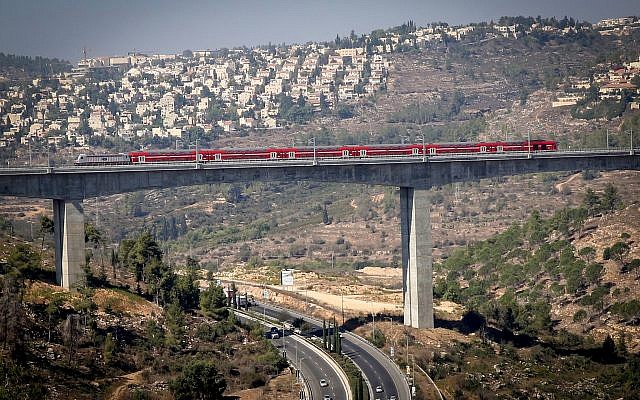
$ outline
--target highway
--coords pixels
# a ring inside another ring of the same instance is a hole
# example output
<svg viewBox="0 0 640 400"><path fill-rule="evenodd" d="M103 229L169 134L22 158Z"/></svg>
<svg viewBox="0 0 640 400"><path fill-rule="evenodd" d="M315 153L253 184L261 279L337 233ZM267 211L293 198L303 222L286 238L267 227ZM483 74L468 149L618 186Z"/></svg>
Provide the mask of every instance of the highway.
<svg viewBox="0 0 640 400"><path fill-rule="evenodd" d="M342 342L343 354L350 358L362 372L369 388L370 398L384 400L395 395L398 400L411 400L410 392L408 384L403 374L392 361L365 340L345 331ZM295 318L302 318L317 329L313 333L321 335L322 322L305 315L262 302L258 302L254 309L258 312L263 312L275 318L280 317L283 310ZM375 392L376 386L380 386L385 390L381 393Z"/></svg>
<svg viewBox="0 0 640 400"><path fill-rule="evenodd" d="M272 327L278 328L279 337L270 340L281 352L285 352L286 356L290 363L300 370L310 392L308 399L321 400L326 396L330 396L332 400L344 400L351 399L348 383L343 381L336 370L337 364L328 363L323 356L320 349L314 348L313 344L307 342L304 338L285 330L285 335L282 336L283 331L281 325L277 326L273 324L266 324L265 333ZM254 318L243 313L242 311L234 310L238 318L245 321L249 319L255 321L259 321ZM322 387L319 382L324 379L328 385Z"/></svg>

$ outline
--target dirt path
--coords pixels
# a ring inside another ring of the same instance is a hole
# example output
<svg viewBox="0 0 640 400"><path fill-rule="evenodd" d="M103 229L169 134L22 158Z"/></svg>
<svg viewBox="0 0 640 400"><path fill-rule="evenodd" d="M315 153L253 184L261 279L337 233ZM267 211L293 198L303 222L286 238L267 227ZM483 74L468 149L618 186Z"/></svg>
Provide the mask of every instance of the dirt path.
<svg viewBox="0 0 640 400"><path fill-rule="evenodd" d="M565 181L557 184L556 183L555 188L558 193L561 193L563 191L564 187L570 183L574 180L581 176L581 173L577 173L570 177Z"/></svg>
<svg viewBox="0 0 640 400"><path fill-rule="evenodd" d="M117 400L121 399L128 389L130 385L134 384L138 384L142 383L142 374L151 368L145 368L145 369L138 371L125 375L118 377L121 381L114 389L111 395L108 396L107 399L112 400Z"/></svg>

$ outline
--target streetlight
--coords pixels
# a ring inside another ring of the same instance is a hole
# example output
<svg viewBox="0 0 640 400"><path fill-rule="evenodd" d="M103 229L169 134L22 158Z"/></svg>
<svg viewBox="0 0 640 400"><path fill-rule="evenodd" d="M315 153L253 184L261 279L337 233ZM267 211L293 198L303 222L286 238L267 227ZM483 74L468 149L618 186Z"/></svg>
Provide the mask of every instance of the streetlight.
<svg viewBox="0 0 640 400"><path fill-rule="evenodd" d="M527 132L528 140L527 138L528 142L527 148L528 152L528 158L531 158L531 146L530 131Z"/></svg>
<svg viewBox="0 0 640 400"><path fill-rule="evenodd" d="M29 160L29 165L31 168L32 164L32 160L31 143L31 136L28 136L28 142Z"/></svg>
<svg viewBox="0 0 640 400"><path fill-rule="evenodd" d="M195 151L196 161L195 168L198 169L199 167L198 150L198 143L199 139L197 138L196 137L195 144Z"/></svg>
<svg viewBox="0 0 640 400"><path fill-rule="evenodd" d="M283 357L286 357L286 350L285 333L285 324L283 321L282 328L282 337L283 353Z"/></svg>
<svg viewBox="0 0 640 400"><path fill-rule="evenodd" d="M607 127L606 132L606 147L608 151L609 148L609 130Z"/></svg>
<svg viewBox="0 0 640 400"><path fill-rule="evenodd" d="M425 140L425 136L424 134L419 137L418 138L422 140L422 161L425 162L426 162L426 149Z"/></svg>
<svg viewBox="0 0 640 400"><path fill-rule="evenodd" d="M632 155L634 154L633 139L633 128L629 128L631 129L628 131L626 131L630 133L630 153L628 154Z"/></svg>
<svg viewBox="0 0 640 400"><path fill-rule="evenodd" d="M412 360L411 375L412 373L411 380L411 385L414 386L415 386L415 358L413 354L408 355L410 356Z"/></svg>
<svg viewBox="0 0 640 400"><path fill-rule="evenodd" d="M345 322L344 305L344 293L342 289L341 290L341 303L342 321L342 326L344 326Z"/></svg>
<svg viewBox="0 0 640 400"><path fill-rule="evenodd" d="M384 317L382 318L388 319L391 325L391 332L393 332L393 318L391 317ZM392 349L392 350L396 351L397 345L396 339L394 334L394 345ZM390 355L393 357L393 354Z"/></svg>
<svg viewBox="0 0 640 400"><path fill-rule="evenodd" d="M316 139L314 136L311 140L310 138L308 142L312 143L313 147L313 165L317 165L316 148Z"/></svg>
<svg viewBox="0 0 640 400"><path fill-rule="evenodd" d="M372 312L373 327L372 338L374 341L374 342L376 341L375 324L375 312Z"/></svg>

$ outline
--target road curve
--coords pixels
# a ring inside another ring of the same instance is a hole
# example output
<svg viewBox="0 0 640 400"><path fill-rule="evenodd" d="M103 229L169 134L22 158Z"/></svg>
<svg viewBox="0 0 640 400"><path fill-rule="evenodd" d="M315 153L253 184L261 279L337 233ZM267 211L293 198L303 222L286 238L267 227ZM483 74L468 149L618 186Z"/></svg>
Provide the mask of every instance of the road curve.
<svg viewBox="0 0 640 400"><path fill-rule="evenodd" d="M343 354L350 358L354 363L362 372L369 388L370 396L371 399L386 399L393 395L400 400L410 400L411 398L409 387L407 381L397 365L376 348L367 341L351 333L345 333L343 338L342 345ZM297 318L302 318L309 323L317 328L322 328L322 322L298 312L262 302L258 302L259 310L278 318L281 311L285 311L290 315ZM383 389L383 393L376 393L374 389L380 385Z"/></svg>
<svg viewBox="0 0 640 400"><path fill-rule="evenodd" d="M334 400L352 400L351 394L346 377L341 379L340 374L344 375L344 372L335 370L340 367L330 359L328 355L323 355L321 350L297 335L285 331L286 335L282 336L282 328L278 326L280 338L271 339L271 341L280 351L285 353L286 357L297 369L301 371L311 395L308 399L315 400L322 400L324 396L329 396ZM237 317L243 320L250 320L258 322L268 327L275 326L274 324L265 323L239 310L234 310ZM322 379L326 380L328 385L324 388L319 384Z"/></svg>

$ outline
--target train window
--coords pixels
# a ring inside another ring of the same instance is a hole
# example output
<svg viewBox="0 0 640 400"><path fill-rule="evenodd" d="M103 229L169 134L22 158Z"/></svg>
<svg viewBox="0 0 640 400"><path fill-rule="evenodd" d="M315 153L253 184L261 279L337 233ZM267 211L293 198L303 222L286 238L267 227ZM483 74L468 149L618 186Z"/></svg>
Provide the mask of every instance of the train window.
<svg viewBox="0 0 640 400"><path fill-rule="evenodd" d="M345 157L349 157L349 150L342 150L342 156Z"/></svg>
<svg viewBox="0 0 640 400"><path fill-rule="evenodd" d="M412 148L412 155L419 155L419 149L417 148Z"/></svg>
<svg viewBox="0 0 640 400"><path fill-rule="evenodd" d="M292 159L295 158L295 152L288 152L288 157Z"/></svg>
<svg viewBox="0 0 640 400"><path fill-rule="evenodd" d="M436 149L437 148L433 147L429 149L429 154L431 155L435 155L436 153Z"/></svg>
<svg viewBox="0 0 640 400"><path fill-rule="evenodd" d="M140 156L139 155L138 160L140 163L144 163L146 162L145 160L145 156Z"/></svg>
<svg viewBox="0 0 640 400"><path fill-rule="evenodd" d="M277 159L277 152L270 152L270 159Z"/></svg>
<svg viewBox="0 0 640 400"><path fill-rule="evenodd" d="M221 155L222 154L218 153L214 155L214 160L217 161L221 161Z"/></svg>
<svg viewBox="0 0 640 400"><path fill-rule="evenodd" d="M359 151L360 157L366 157L367 153L367 150L363 149L362 149Z"/></svg>
<svg viewBox="0 0 640 400"><path fill-rule="evenodd" d="M503 146L497 146L497 152L502 152L504 151Z"/></svg>
<svg viewBox="0 0 640 400"><path fill-rule="evenodd" d="M481 146L480 148L480 152L487 152L487 147L485 146Z"/></svg>

